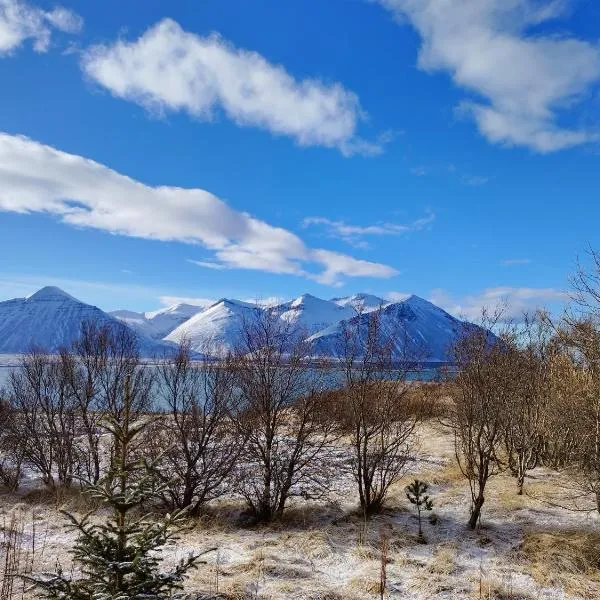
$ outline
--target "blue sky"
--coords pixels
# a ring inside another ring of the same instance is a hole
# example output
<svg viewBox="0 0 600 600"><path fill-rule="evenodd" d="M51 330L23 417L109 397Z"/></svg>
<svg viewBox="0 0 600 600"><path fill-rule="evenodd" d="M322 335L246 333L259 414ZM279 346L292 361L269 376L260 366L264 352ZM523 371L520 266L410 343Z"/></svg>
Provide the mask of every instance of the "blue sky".
<svg viewBox="0 0 600 600"><path fill-rule="evenodd" d="M578 255L598 242L600 159L600 4L579 0L349 0L175 1L63 2L0 1L0 299L26 295L45 284L58 285L79 298L107 309L149 310L181 298L290 298L305 292L328 298L365 290L391 299L415 292L455 312L472 315L482 306L506 297L515 310L560 302Z"/></svg>

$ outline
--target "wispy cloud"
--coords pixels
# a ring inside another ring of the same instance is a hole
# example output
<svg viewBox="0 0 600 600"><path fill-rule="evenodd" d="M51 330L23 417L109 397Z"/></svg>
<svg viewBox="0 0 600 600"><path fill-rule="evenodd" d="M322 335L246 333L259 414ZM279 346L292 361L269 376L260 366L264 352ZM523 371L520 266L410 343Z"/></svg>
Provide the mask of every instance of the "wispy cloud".
<svg viewBox="0 0 600 600"><path fill-rule="evenodd" d="M429 169L422 165L418 165L420 166L412 167L409 171L414 175L418 177L422 177L428 174L429 173Z"/></svg>
<svg viewBox="0 0 600 600"><path fill-rule="evenodd" d="M484 176L470 175L464 175L460 178L462 183L469 186L476 187L484 185L489 181L489 178Z"/></svg>
<svg viewBox="0 0 600 600"><path fill-rule="evenodd" d="M224 264L216 262L188 259L188 263L194 264L201 267L216 270L223 270L227 268Z"/></svg>
<svg viewBox="0 0 600 600"><path fill-rule="evenodd" d="M27 297L42 287L48 285L56 286L63 289L70 294L84 302L93 303L97 302L96 298L102 298L114 302L115 298L120 301L136 300L156 297L161 293L155 288L133 283L120 283L100 281L94 281L61 277L53 277L46 274L37 274L23 275L0 273L0 301L17 297ZM101 307L105 309L119 308L119 307L105 305Z"/></svg>
<svg viewBox="0 0 600 600"><path fill-rule="evenodd" d="M449 175L457 179L461 184L471 186L480 186L486 184L490 178L482 175L475 175L466 173L460 174L455 164L451 163L443 164L418 165L410 168L409 170L411 174L417 177L436 176L447 176Z"/></svg>
<svg viewBox="0 0 600 600"><path fill-rule="evenodd" d="M433 303L443 308L457 317L463 317L475 321L481 317L483 309L492 310L503 307L503 319L519 319L527 312L531 312L538 308L543 308L550 304L561 304L566 302L569 297L565 291L554 288L539 288L498 286L484 289L482 292L461 297L455 296L442 289L436 289L431 292L430 299Z"/></svg>
<svg viewBox="0 0 600 600"><path fill-rule="evenodd" d="M410 223L406 224L391 223L387 222L369 225L354 225L338 220L334 220L324 217L308 217L303 220L303 227L319 226L324 227L328 236L340 239L354 246L361 247L365 247L368 245L361 238L371 236L395 236L421 230L430 225L435 219L435 215L432 211L427 211L424 217L417 219Z"/></svg>
<svg viewBox="0 0 600 600"><path fill-rule="evenodd" d="M66 224L77 227L88 227L126 236L201 245L212 252L209 262L227 268L240 268L295 275L338 286L345 277L367 277L390 278L399 272L393 267L318 248L310 248L297 235L285 229L272 226L245 213L234 210L222 200L205 190L160 186L148 186L86 158L64 152L23 137L0 133L0 210L22 213L43 213L53 215Z"/></svg>
<svg viewBox="0 0 600 600"><path fill-rule="evenodd" d="M18 48L27 40L32 40L34 51L42 53L49 50L53 30L59 30L66 33L78 33L83 25L83 19L74 12L59 6L49 11L45 11L22 0L0 0L0 57L11 53Z"/></svg>
<svg viewBox="0 0 600 600"><path fill-rule="evenodd" d="M337 83L328 83L312 78L297 80L281 66L271 63L258 53L238 48L215 34L205 37L183 30L175 20L163 19L134 41L119 40L112 44L94 46L85 53L81 64L86 75L117 97L132 101L155 113L184 111L196 119L211 121L220 110L236 124L264 129L274 134L291 137L301 146L321 146L338 149L345 155L360 154L373 155L382 151L383 144L391 140L394 132L384 132L378 142L367 142L357 135L358 124L367 117L356 94Z"/></svg>
<svg viewBox="0 0 600 600"><path fill-rule="evenodd" d="M532 263L532 260L528 258L515 258L511 259L506 259L501 261L501 265L506 266L512 266L527 265Z"/></svg>
<svg viewBox="0 0 600 600"><path fill-rule="evenodd" d="M541 31L537 27L564 15L572 2L568 0L462 0L456 3L445 0L377 0L398 17L401 23L408 20L421 35L422 41L418 59L418 67L427 72L444 71L450 73L456 85L477 95L481 100L465 99L458 108L460 114L474 119L481 134L493 143L527 147L539 152L550 152L600 139L598 128L562 128L558 123L561 112L574 107L600 80L600 48L596 42L587 42L564 33L558 35Z"/></svg>

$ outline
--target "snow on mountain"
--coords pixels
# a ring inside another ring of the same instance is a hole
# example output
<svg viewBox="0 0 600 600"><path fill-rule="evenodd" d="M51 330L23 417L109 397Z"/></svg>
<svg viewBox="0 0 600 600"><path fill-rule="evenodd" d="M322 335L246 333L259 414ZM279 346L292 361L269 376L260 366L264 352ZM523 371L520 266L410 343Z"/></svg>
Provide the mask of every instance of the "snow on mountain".
<svg viewBox="0 0 600 600"><path fill-rule="evenodd" d="M407 356L425 361L448 361L448 349L466 327L475 327L462 322L431 303L414 295L401 302L384 304L382 299L368 294L357 294L347 297L324 300L306 293L296 299L268 309L251 303L223 298L207 308L186 304L179 304L155 311L143 313L123 310L107 314L96 307L83 303L55 287L45 287L29 297L0 302L0 354L27 352L34 344L53 352L70 343L79 336L82 323L89 320L114 326L128 326L137 333L142 355L148 356L159 355L175 343L188 339L192 349L200 354L223 354L235 349L240 341L244 322L253 319L258 311L269 310L308 335L315 356L330 357L339 356L345 323L367 325L369 312L381 307L381 334L394 340L394 357L397 361ZM361 306L364 313L357 316L356 306Z"/></svg>
<svg viewBox="0 0 600 600"><path fill-rule="evenodd" d="M195 315L203 311L207 307L182 303L180 303L158 310L144 313L144 315L153 328L153 333L152 337L156 339L161 339L165 337L186 321Z"/></svg>
<svg viewBox="0 0 600 600"><path fill-rule="evenodd" d="M298 298L288 302L279 305L273 308L276 314L299 330L311 334L341 321L352 317L356 313L350 305L346 306L339 305L332 301L324 300L308 294L304 294Z"/></svg>
<svg viewBox="0 0 600 600"><path fill-rule="evenodd" d="M118 310L107 313L108 314L124 323L140 335L150 337L154 337L153 333L154 331L152 325L145 316L145 314L127 310Z"/></svg>
<svg viewBox="0 0 600 600"><path fill-rule="evenodd" d="M345 297L334 298L330 301L342 307L350 307L367 312L377 309L389 303L383 299L374 295L363 293L360 293Z"/></svg>
<svg viewBox="0 0 600 600"><path fill-rule="evenodd" d="M142 313L126 310L120 310L114 311L109 314L125 323L140 334L158 340L164 338L180 325L196 314L202 311L205 307L183 303L179 303L159 310Z"/></svg>
<svg viewBox="0 0 600 600"><path fill-rule="evenodd" d="M34 345L50 352L56 352L63 346L68 346L79 337L83 323L87 321L94 322L101 326L124 327L123 323L94 306L83 303L57 287L46 286L27 298L19 298L0 302L0 353L4 354L28 352ZM167 346L138 335L141 354L150 355L162 353Z"/></svg>
<svg viewBox="0 0 600 600"><path fill-rule="evenodd" d="M241 338L244 322L254 317L257 311L263 310L256 305L240 301L227 299L221 299L210 307L196 314L187 320L163 339L167 342L180 343L185 339L189 342L193 350L201 354L222 355L235 349Z"/></svg>
<svg viewBox="0 0 600 600"><path fill-rule="evenodd" d="M464 332L466 328L476 326L458 320L437 306L417 296L413 295L401 302L388 304L382 308L380 325L383 339L394 339L393 356L394 360L415 360L433 362L444 362L450 360L449 351L452 345ZM366 313L345 322L336 324L311 336L308 341L312 343L312 351L315 356L328 357L339 357L341 352L344 328L348 327L351 332L358 322L359 332L358 343L364 345L366 341L367 326L370 315Z"/></svg>

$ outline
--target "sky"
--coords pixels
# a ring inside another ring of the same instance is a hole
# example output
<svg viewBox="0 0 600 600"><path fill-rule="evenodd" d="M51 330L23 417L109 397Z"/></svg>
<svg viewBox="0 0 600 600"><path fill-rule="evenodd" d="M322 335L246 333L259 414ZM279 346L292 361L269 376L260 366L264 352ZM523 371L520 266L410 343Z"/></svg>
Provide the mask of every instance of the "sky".
<svg viewBox="0 0 600 600"><path fill-rule="evenodd" d="M106 0L102 2L0 0L0 300L28 295L44 285L57 285L76 297L105 309L151 310L180 300L292 298L307 292L323 298L369 292L393 301L413 292L457 314L474 317L482 305L509 302L513 314L542 305L555 307L563 301L577 260L598 243L600 163L600 2L581 0L263 0L256 2L225 0Z"/></svg>

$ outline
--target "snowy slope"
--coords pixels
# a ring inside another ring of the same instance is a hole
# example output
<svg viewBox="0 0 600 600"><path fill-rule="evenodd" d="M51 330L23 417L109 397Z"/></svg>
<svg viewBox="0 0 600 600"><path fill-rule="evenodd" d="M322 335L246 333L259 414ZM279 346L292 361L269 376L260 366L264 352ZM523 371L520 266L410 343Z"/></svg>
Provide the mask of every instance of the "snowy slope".
<svg viewBox="0 0 600 600"><path fill-rule="evenodd" d="M119 310L108 313L114 317L125 323L132 328L138 333L144 336L159 340L165 337L183 323L196 314L202 311L205 307L194 305L179 303L159 310L142 313L126 310Z"/></svg>
<svg viewBox="0 0 600 600"><path fill-rule="evenodd" d="M144 313L145 318L151 325L153 333L152 337L156 339L161 339L165 337L186 321L207 308L202 306L180 303L158 310Z"/></svg>
<svg viewBox="0 0 600 600"><path fill-rule="evenodd" d="M466 328L475 327L471 324L462 322L428 301L413 295L402 302L389 304L381 310L381 325L382 339L394 339L393 356L395 360L415 360L437 362L450 360L449 351L452 344L463 334ZM315 356L336 357L340 355L343 337L343 328L347 326L351 332L359 321L359 343L364 344L369 316L368 312L345 323L337 324L315 334L309 338Z"/></svg>
<svg viewBox="0 0 600 600"><path fill-rule="evenodd" d="M118 310L107 313L112 317L117 319L124 323L135 331L140 335L149 337L153 337L153 327L146 317L144 313L139 313L127 310Z"/></svg>
<svg viewBox="0 0 600 600"><path fill-rule="evenodd" d="M199 353L214 355L224 354L235 349L240 340L244 322L253 318L260 309L256 305L235 300L221 299L213 305L190 318L163 339L167 342L180 343L184 340L189 341L192 349Z"/></svg>
<svg viewBox="0 0 600 600"><path fill-rule="evenodd" d="M343 320L351 318L355 313L354 309L350 305L346 306L339 305L332 301L323 300L309 294L305 294L296 299L279 305L272 309L277 314L284 320L291 324L300 331L305 332L309 335L330 326Z"/></svg>
<svg viewBox="0 0 600 600"><path fill-rule="evenodd" d="M82 324L86 321L91 321L101 325L116 327L124 327L123 323L94 306L83 303L56 287L49 286L41 289L27 298L21 298L0 302L0 353L4 354L28 352L33 345L42 348L49 352L56 352L63 346L69 346L80 334ZM140 350L144 355L158 354L164 351L166 346L138 335Z"/></svg>
<svg viewBox="0 0 600 600"><path fill-rule="evenodd" d="M330 301L342 307L351 307L365 311L370 311L378 309L378 308L389 303L379 297L369 294L363 293L359 293L351 296L336 298L334 298Z"/></svg>

